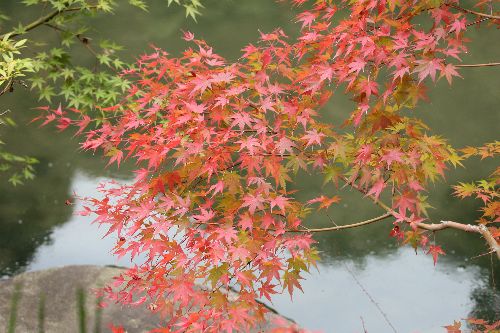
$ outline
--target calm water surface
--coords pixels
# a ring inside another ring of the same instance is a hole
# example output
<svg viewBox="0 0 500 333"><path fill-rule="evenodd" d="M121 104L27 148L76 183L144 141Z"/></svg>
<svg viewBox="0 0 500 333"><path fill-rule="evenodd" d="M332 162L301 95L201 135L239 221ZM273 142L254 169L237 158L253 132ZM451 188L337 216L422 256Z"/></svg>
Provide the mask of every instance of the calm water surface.
<svg viewBox="0 0 500 333"><path fill-rule="evenodd" d="M391 332L385 317L401 332L443 332L442 326L469 315L498 320L499 295L491 286L499 283L500 270L497 260L491 262L489 256L474 258L486 251L484 243L478 236L449 231L437 233L436 237L448 253L434 268L431 258L406 247L400 249L388 236L390 223L379 223L362 229L316 236L323 256L318 271L312 271L303 284L304 294L298 292L291 303L288 295L276 296L273 306L280 312L294 319L304 327L329 332L363 332L363 324L369 332ZM2 138L17 152L37 157L41 161L37 168L37 178L23 186L14 188L0 181L0 276L7 277L23 271L73 264L131 264L125 259L118 263L108 252L114 244L113 239L102 239L103 232L87 218L72 215L79 205L67 206L63 203L76 192L80 195L96 195L95 188L99 182L111 179L130 180L130 167L126 165L120 170L106 169L100 157L78 152L78 142L67 133L58 134L51 129L25 125L34 113L31 109L39 103L28 93L19 90L1 99L0 110L10 109L20 126L15 129L3 129ZM102 36L112 38L127 46L127 55L130 59L147 50L149 42L175 53L180 51L186 46L179 38L181 28L191 30L214 46L217 52L229 58L236 58L244 45L258 38L258 29L266 32L280 25L292 36L296 34L289 8L269 0L211 2L197 24L184 20L182 12L159 4L147 14L141 14L124 7L110 20L95 19L95 26ZM442 81L431 93L431 102L420 107L416 112L456 146L473 145L498 139L500 116L499 109L499 68L463 70L464 80L457 80L451 89ZM473 201L458 201L450 197L449 185L436 185L429 194L435 209L430 213L433 219L448 219L468 222L477 218L477 203ZM379 211L356 193L345 190L343 204L330 212L338 223L347 223L378 215ZM497 36L494 32L484 30L470 34L476 40L470 47L472 55L463 60L468 63L493 61L500 57L500 46L492 42ZM466 167L452 172L447 182L468 181L488 175L494 168L494 162L480 163L472 160ZM339 95L322 112L333 122L340 121L350 110L350 103ZM334 189L322 187L322 179L302 177L298 185L309 198L321 192L332 194ZM319 226L331 224L325 216L317 216L307 222ZM16 7L14 2L1 2L0 9L11 13ZM37 14L23 10L22 14L27 20Z"/></svg>

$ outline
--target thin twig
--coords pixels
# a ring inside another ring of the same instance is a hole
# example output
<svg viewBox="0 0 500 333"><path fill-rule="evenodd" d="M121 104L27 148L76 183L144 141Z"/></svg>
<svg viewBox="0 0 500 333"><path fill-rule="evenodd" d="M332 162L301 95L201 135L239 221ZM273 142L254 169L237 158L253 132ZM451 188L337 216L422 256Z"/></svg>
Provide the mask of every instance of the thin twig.
<svg viewBox="0 0 500 333"><path fill-rule="evenodd" d="M496 66L500 66L500 62L491 62L493 63L488 63L470 64L463 64L453 65L456 67L460 67L464 68L471 67L487 67Z"/></svg>
<svg viewBox="0 0 500 333"><path fill-rule="evenodd" d="M352 271L349 267L345 262L342 262L344 267L351 276L356 283L369 299L371 303L375 305L375 306L381 314L387 323L395 333L397 333L396 329L389 319L387 315L380 306L369 293L360 282Z"/></svg>
<svg viewBox="0 0 500 333"><path fill-rule="evenodd" d="M10 78L5 86L5 88L0 91L0 96L1 96L8 92L12 92L13 90L13 86L14 80L11 78Z"/></svg>
<svg viewBox="0 0 500 333"><path fill-rule="evenodd" d="M92 9L97 7L95 6L91 6L87 7L78 7L66 8L58 10L55 10L48 14L30 23L24 27L23 32L16 33L14 32L10 32L0 35L0 40L7 36L11 38L21 35L42 25L50 21L54 18L59 15L67 12L78 11L85 9Z"/></svg>
<svg viewBox="0 0 500 333"><path fill-rule="evenodd" d="M388 324L391 328L392 328L393 332L397 333L397 331L385 312L381 307L375 300L367 290L357 278L354 273L347 264L347 263L341 260L341 263L349 274L360 288L363 292L369 299L371 303L375 305L375 306ZM361 318L362 322L365 333L367 332L364 323L362 316ZM339 247L336 250L339 255L341 255L341 251ZM334 248L336 247L334 244Z"/></svg>
<svg viewBox="0 0 500 333"><path fill-rule="evenodd" d="M45 24L45 23L50 21L55 17L65 11L64 9L60 10L56 10L44 16L37 20L36 20L29 24L24 28L24 32L27 32L34 29L39 26ZM24 34L22 33L7 33L0 36L1 40L2 39L9 34L9 38L12 38Z"/></svg>
<svg viewBox="0 0 500 333"><path fill-rule="evenodd" d="M64 33L71 34L81 42L84 46L91 54L97 58L98 57L98 53L89 45L89 38L85 37L80 34L76 34L69 31L63 29L55 25L49 23L45 23L44 25L53 29L59 32Z"/></svg>
<svg viewBox="0 0 500 333"><path fill-rule="evenodd" d="M490 18L481 18L483 19L479 19L477 20L466 24L466 27L472 26L483 22L486 21L490 20Z"/></svg>
<svg viewBox="0 0 500 333"><path fill-rule="evenodd" d="M364 333L368 333L367 329L366 329L364 320L362 316L360 316L360 318L361 320Z"/></svg>
<svg viewBox="0 0 500 333"><path fill-rule="evenodd" d="M479 12L464 8L453 4L447 3L446 5L466 13L472 14L478 16L496 20L500 20L500 16L489 14Z"/></svg>
<svg viewBox="0 0 500 333"><path fill-rule="evenodd" d="M480 254L469 258L468 260L478 259L479 258L489 255L490 255L491 258L491 256L495 251L493 250L491 250L485 253Z"/></svg>
<svg viewBox="0 0 500 333"><path fill-rule="evenodd" d="M368 220L366 220L359 222L346 225L339 225L334 227L330 227L311 229L304 226L303 229L286 229L285 232L290 233L314 233L331 231L335 231L347 229L354 228L366 225L380 221L393 216L391 213L386 213L382 215ZM192 224L203 225L208 225L219 226L222 224L215 222L205 222L193 221ZM272 228L268 228L267 231L279 231Z"/></svg>
<svg viewBox="0 0 500 333"><path fill-rule="evenodd" d="M319 228L303 230L285 230L288 232L302 232L313 233L330 231L334 231L347 229L354 228L370 224L393 216L391 213L385 213L383 215L356 223L345 225L334 226L334 227Z"/></svg>
<svg viewBox="0 0 500 333"><path fill-rule="evenodd" d="M338 226L335 222L330 216L328 213L325 213L328 218L332 223L334 226Z"/></svg>

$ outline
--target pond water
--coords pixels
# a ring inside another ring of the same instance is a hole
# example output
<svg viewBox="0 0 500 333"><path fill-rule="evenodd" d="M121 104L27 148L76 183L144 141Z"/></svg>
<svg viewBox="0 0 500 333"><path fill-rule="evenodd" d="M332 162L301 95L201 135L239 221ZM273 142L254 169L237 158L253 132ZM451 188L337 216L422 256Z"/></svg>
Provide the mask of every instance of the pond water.
<svg viewBox="0 0 500 333"><path fill-rule="evenodd" d="M391 223L379 223L361 229L316 236L322 259L318 271L312 271L303 283L304 294L298 292L291 303L288 295L277 296L272 305L281 313L296 320L302 326L327 332L363 332L363 326L370 332L391 332L388 321L400 332L443 332L442 326L470 316L499 319L500 295L492 286L499 285L500 268L498 262L489 256L477 256L486 252L484 241L477 236L450 231L439 232L435 237L447 252L435 268L430 257L406 247L399 247L388 235ZM25 124L35 115L31 108L39 105L35 98L27 92L18 90L1 98L0 111L10 109L19 126L14 129L2 128L2 138L16 152L33 156L40 160L35 180L15 188L0 180L0 276L6 277L24 271L73 264L129 264L125 259L118 263L109 253L113 239L102 239L103 231L90 223L90 219L72 215L79 205L68 206L63 203L76 192L80 195L95 195L97 183L109 179L127 181L130 177L130 166L124 165L121 170L107 169L100 157L78 152L78 142L69 134ZM127 56L131 59L148 49L148 44L152 43L173 52L179 52L186 46L180 39L180 29L190 30L207 40L221 54L229 58L237 58L241 47L258 38L258 29L266 32L280 25L292 36L296 34L292 14L285 5L270 0L208 2L208 8L196 24L184 19L183 12L174 8L168 10L162 1L148 13L140 14L125 6L110 19L96 18L94 24L103 37L113 38L127 47ZM449 138L454 146L474 145L498 139L500 119L498 90L500 78L499 68L463 70L464 80L457 80L451 88L441 81L431 93L431 102L416 110L437 132ZM436 185L429 194L434 207L430 218L469 222L477 218L478 203L473 201L459 201L450 197L450 186L458 181L469 181L488 175L494 168L494 162L479 163L471 160L464 169L456 169L447 180L447 184ZM330 212L339 223L347 223L374 216L380 212L357 193L344 191L342 205ZM463 62L470 63L494 61L500 57L500 48L494 32L484 29L470 33L475 42L470 45L470 55ZM338 97L322 111L333 121L338 121L350 110L348 102ZM333 189L321 187L322 179L302 179L297 186L305 189L309 198L321 192L333 193ZM1 2L0 10L11 14L16 7L15 2ZM330 223L326 216L319 216L309 222L321 227ZM24 18L36 17L36 13L23 11Z"/></svg>

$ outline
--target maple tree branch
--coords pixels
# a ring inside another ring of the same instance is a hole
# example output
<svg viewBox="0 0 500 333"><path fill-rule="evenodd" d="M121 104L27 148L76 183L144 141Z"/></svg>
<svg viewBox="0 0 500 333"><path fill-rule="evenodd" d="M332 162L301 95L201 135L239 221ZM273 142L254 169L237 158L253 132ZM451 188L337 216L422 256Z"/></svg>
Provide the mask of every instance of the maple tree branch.
<svg viewBox="0 0 500 333"><path fill-rule="evenodd" d="M494 237L486 226L482 225L477 225L465 224L457 222L451 221L442 221L439 223L434 223L430 224L426 223L415 223L416 227L422 229L432 231L434 232L446 229L452 229L461 230L467 232L471 232L481 234L488 244L492 251L496 252L498 258L500 261L500 246ZM389 206L376 198L370 197L374 202L376 204L385 210L389 214L396 217L397 213ZM357 185L350 181L345 177L340 177L345 183L366 195L366 191L365 191Z"/></svg>
<svg viewBox="0 0 500 333"><path fill-rule="evenodd" d="M440 221L440 223L436 224L416 223L417 227L423 229L431 231L437 231L446 229L450 228L464 231L468 232L472 232L481 234L486 241L490 247L492 251L496 252L498 258L500 261L500 246L494 237L489 230L485 225L477 225L465 224L452 221Z"/></svg>
<svg viewBox="0 0 500 333"><path fill-rule="evenodd" d="M447 229L449 228L469 232L479 233L484 237L492 251L496 252L499 260L500 260L500 246L486 226L480 225L477 226L450 221L442 221L438 224L415 223L418 228L435 232L436 231ZM314 233L319 232L334 231L358 227L376 222L388 218L392 216L396 217L397 213L388 205L376 198L371 198L374 202L376 204L386 211L386 213L380 216L367 220L347 225L322 228L299 230L286 230L286 232L309 232ZM366 191L345 177L340 178L348 185L354 188L366 196ZM467 67L471 67L475 65L470 65Z"/></svg>
<svg viewBox="0 0 500 333"><path fill-rule="evenodd" d="M488 20L490 20L490 18L482 18L477 20L466 24L466 27L472 26Z"/></svg>
<svg viewBox="0 0 500 333"><path fill-rule="evenodd" d="M16 37L24 34L36 28L49 22L57 16L64 13L68 12L77 11L88 8L89 9L96 8L96 6L90 6L88 7L78 7L66 8L58 10L55 10L48 14L30 23L24 27L24 32L14 33L15 32L10 32L0 35L0 40L7 36L10 38Z"/></svg>
<svg viewBox="0 0 500 333"><path fill-rule="evenodd" d="M0 91L0 96L1 96L8 92L12 92L13 91L13 87L14 81L11 77L7 82L7 83L2 91Z"/></svg>
<svg viewBox="0 0 500 333"><path fill-rule="evenodd" d="M460 67L465 68L470 67L485 67L496 66L500 66L500 62L491 62L493 63L488 63L470 64L465 64L453 65L456 67Z"/></svg>
<svg viewBox="0 0 500 333"><path fill-rule="evenodd" d="M44 23L44 25L56 31L63 33L71 34L80 41L83 45L93 56L97 57L98 55L96 51L91 47L89 42L89 38L85 37L80 34L76 34L69 31L63 29L53 24L49 23Z"/></svg>
<svg viewBox="0 0 500 333"><path fill-rule="evenodd" d="M384 214L377 217L359 222L346 225L343 225L331 227L320 228L297 230L286 230L286 232L300 232L313 233L330 231L334 231L347 229L354 228L370 224L375 222L380 221L393 216L392 213L388 212Z"/></svg>
<svg viewBox="0 0 500 333"><path fill-rule="evenodd" d="M56 10L50 13L45 16L38 19L29 24L24 28L25 32L27 32L36 28L39 26L44 24L50 21L55 17L59 15L65 11L64 9L60 10ZM15 37L24 34L22 33L7 33L0 36L1 40L2 39L9 34L9 38Z"/></svg>
<svg viewBox="0 0 500 333"><path fill-rule="evenodd" d="M350 224L344 225L337 225L333 227L317 228L309 229L311 228L299 229L286 229L285 232L292 233L314 233L331 231L335 231L347 229L354 228L374 223L388 218L393 216L393 214L389 212L385 213L385 214L366 220ZM214 222L203 222L195 221L194 224L201 225L207 225L220 226L220 223ZM278 230L270 228L266 231L276 231ZM285 217L284 215L278 214L274 214L281 217Z"/></svg>
<svg viewBox="0 0 500 333"><path fill-rule="evenodd" d="M490 19L499 20L500 20L500 16L479 12L461 7L453 4L448 3L447 5L451 7L461 11L467 13L482 17Z"/></svg>

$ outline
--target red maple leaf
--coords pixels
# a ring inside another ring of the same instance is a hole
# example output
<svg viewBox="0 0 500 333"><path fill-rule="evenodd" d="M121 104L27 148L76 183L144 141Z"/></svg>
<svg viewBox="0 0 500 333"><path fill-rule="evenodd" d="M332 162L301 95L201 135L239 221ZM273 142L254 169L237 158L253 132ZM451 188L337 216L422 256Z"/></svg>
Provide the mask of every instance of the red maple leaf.
<svg viewBox="0 0 500 333"><path fill-rule="evenodd" d="M319 208L321 209L325 209L332 205L333 203L337 203L340 202L341 198L338 196L334 196L330 198L323 195L322 196L312 199L307 202L309 204L311 204L319 202L320 204Z"/></svg>
<svg viewBox="0 0 500 333"><path fill-rule="evenodd" d="M272 210L276 205L284 214L285 208L285 207L289 205L288 201L289 199L280 195L271 200L270 203L271 213L272 211Z"/></svg>
<svg viewBox="0 0 500 333"><path fill-rule="evenodd" d="M399 149L395 148L396 149L391 149L387 150L383 156L382 155L381 161L385 161L386 162L388 167L390 167L393 162L398 162L400 163L404 160L402 159L404 155Z"/></svg>
<svg viewBox="0 0 500 333"><path fill-rule="evenodd" d="M461 77L461 75L456 71L456 67L455 66L451 64L448 64L441 68L440 77L440 78L444 76L445 76L449 84L451 85L452 81L452 77L455 76Z"/></svg>
<svg viewBox="0 0 500 333"><path fill-rule="evenodd" d="M438 58L430 58L432 59L418 60L416 62L418 65L413 72L418 73L419 81L420 82L421 82L428 76L430 76L433 81L435 81L437 71L442 68L442 60Z"/></svg>
<svg viewBox="0 0 500 333"><path fill-rule="evenodd" d="M306 133L301 139L305 141L307 141L306 146L307 147L308 147L314 144L320 145L323 137L325 137L325 134L321 133L318 133L316 129L314 129L306 132Z"/></svg>
<svg viewBox="0 0 500 333"><path fill-rule="evenodd" d="M436 265L438 258L439 255L445 255L445 253L440 246L432 245L430 245L428 250L427 253L427 254L431 254L433 258L434 265Z"/></svg>
<svg viewBox="0 0 500 333"><path fill-rule="evenodd" d="M366 196L372 195L376 198L374 199L378 199L381 193L385 187L386 185L384 179L381 178L375 182L371 188L367 193Z"/></svg>

